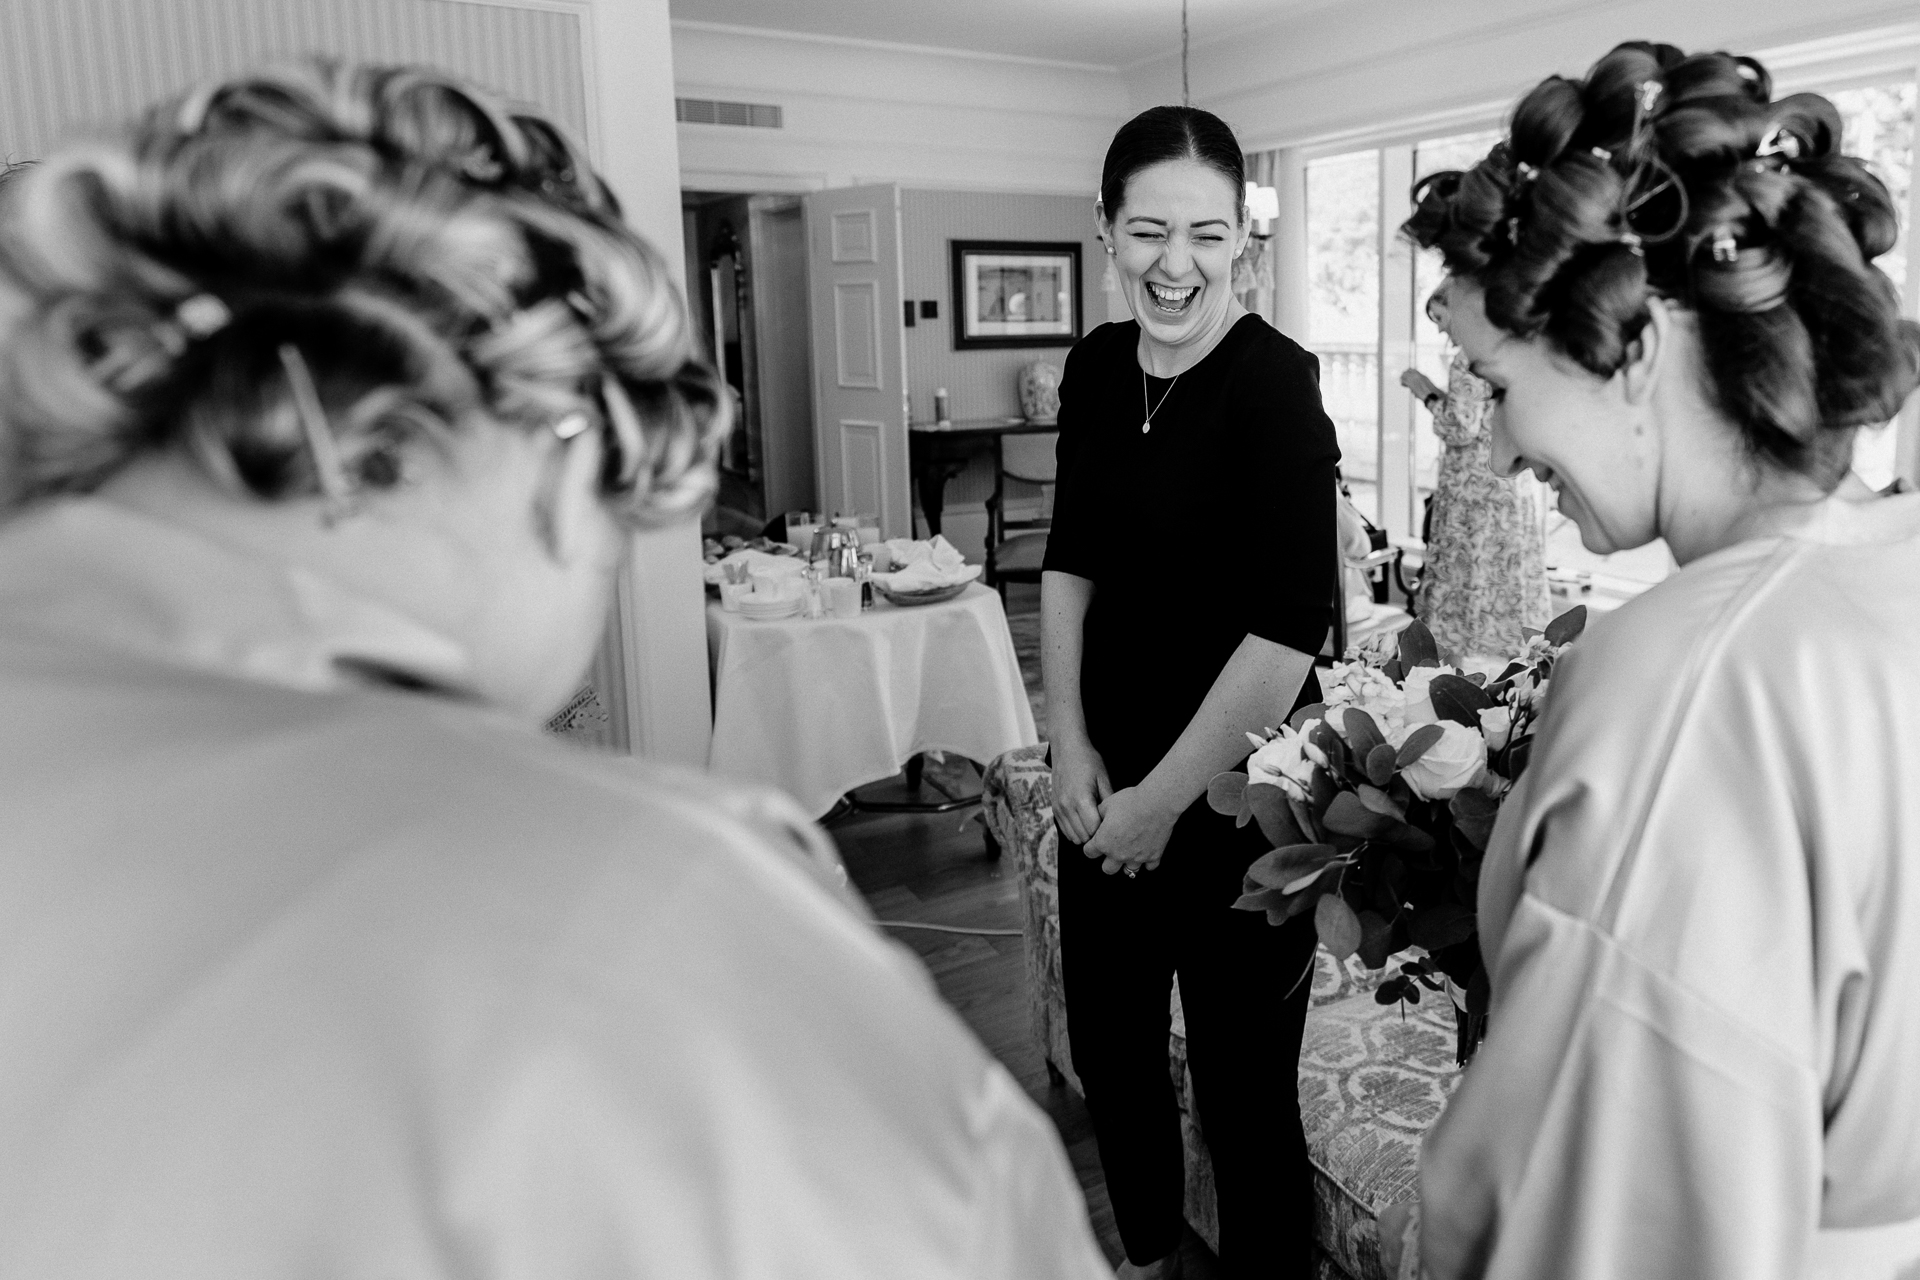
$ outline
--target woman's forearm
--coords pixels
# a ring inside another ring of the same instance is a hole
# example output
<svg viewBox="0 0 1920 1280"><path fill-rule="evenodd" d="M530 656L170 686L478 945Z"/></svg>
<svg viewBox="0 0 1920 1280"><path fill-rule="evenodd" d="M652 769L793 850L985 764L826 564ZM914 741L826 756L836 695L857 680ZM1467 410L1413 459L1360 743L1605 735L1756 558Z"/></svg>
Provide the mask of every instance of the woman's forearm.
<svg viewBox="0 0 1920 1280"><path fill-rule="evenodd" d="M1141 783L1142 789L1167 812L1182 812L1205 791L1212 776L1240 762L1249 752L1248 734L1282 723L1312 667L1312 656L1250 634L1243 639L1176 743ZM1053 713L1049 692L1049 717Z"/></svg>
<svg viewBox="0 0 1920 1280"><path fill-rule="evenodd" d="M1056 571L1042 573L1042 677L1046 693L1049 739L1074 746L1086 743L1087 733L1080 687L1085 620L1096 586L1091 580Z"/></svg>

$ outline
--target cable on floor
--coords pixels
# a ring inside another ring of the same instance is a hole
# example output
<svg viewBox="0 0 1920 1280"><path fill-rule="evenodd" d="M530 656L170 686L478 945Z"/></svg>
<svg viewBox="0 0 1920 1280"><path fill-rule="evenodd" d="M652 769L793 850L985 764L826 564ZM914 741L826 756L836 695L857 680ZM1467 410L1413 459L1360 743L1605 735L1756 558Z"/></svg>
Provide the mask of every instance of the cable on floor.
<svg viewBox="0 0 1920 1280"><path fill-rule="evenodd" d="M915 929L973 936L998 937L1024 937L1024 931L1016 929L1001 929L971 928L919 922L881 920L874 922L881 927Z"/></svg>

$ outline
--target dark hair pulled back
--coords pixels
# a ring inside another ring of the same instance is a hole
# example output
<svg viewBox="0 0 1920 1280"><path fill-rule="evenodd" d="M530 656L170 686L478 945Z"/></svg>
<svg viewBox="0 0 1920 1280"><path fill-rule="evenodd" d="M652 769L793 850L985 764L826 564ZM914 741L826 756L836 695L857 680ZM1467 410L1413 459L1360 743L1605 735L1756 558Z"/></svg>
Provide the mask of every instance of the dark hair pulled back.
<svg viewBox="0 0 1920 1280"><path fill-rule="evenodd" d="M1415 213L1402 228L1417 245L1439 248L1450 272L1481 287L1489 321L1520 338L1543 337L1598 377L1617 372L1649 318L1648 299L1657 294L1697 312L1710 380L1721 405L1757 454L1832 486L1848 467L1853 428L1891 419L1920 380L1920 327L1901 318L1894 286L1870 263L1896 241L1898 219L1886 187L1857 159L1840 154L1841 119L1829 100L1806 93L1773 100L1769 74L1756 60L1719 53L1686 55L1673 46L1638 42L1619 45L1579 80L1551 77L1520 99L1507 137L1470 171L1435 173L1414 186Z"/></svg>
<svg viewBox="0 0 1920 1280"><path fill-rule="evenodd" d="M1100 190L1101 206L1108 218L1116 218L1125 198L1127 184L1135 174L1158 163L1189 158L1217 171L1231 184L1237 208L1244 214L1245 164L1243 154L1231 129L1220 117L1199 108L1169 105L1153 107L1135 116L1116 132L1105 158Z"/></svg>

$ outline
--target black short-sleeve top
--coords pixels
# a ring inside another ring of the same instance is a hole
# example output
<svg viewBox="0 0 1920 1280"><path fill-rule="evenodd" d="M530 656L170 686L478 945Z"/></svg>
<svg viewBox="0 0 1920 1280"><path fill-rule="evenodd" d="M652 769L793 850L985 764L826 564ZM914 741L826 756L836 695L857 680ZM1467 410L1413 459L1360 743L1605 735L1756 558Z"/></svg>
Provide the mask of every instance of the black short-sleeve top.
<svg viewBox="0 0 1920 1280"><path fill-rule="evenodd" d="M1100 325L1070 351L1061 383L1056 501L1043 569L1090 579L1096 589L1085 621L1081 694L1089 735L1116 786L1134 785L1158 763L1184 730L1230 657L1249 633L1310 655L1319 652L1329 631L1337 582L1335 476L1339 453L1334 429L1321 404L1317 359L1255 315L1246 315L1203 359L1175 380L1145 378L1145 403L1156 407L1146 433L1138 323Z"/></svg>

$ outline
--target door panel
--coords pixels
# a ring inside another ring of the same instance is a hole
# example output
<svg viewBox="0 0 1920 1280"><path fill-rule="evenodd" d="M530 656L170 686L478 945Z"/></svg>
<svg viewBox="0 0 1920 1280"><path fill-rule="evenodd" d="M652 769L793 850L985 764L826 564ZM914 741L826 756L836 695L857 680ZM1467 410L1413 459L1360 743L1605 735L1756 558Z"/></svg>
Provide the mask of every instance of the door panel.
<svg viewBox="0 0 1920 1280"><path fill-rule="evenodd" d="M806 195L814 374L816 463L820 506L828 512L877 514L886 537L912 536L908 472L907 389L904 384L905 335L901 320L901 237L898 190L892 184L826 190Z"/></svg>
<svg viewBox="0 0 1920 1280"><path fill-rule="evenodd" d="M880 422L848 422L841 423L842 494L853 511L876 511L882 504L882 486L881 443L884 427Z"/></svg>
<svg viewBox="0 0 1920 1280"><path fill-rule="evenodd" d="M877 280L835 283L835 333L837 356L837 381L840 388L878 390L882 387L879 354L881 342L878 300L879 286Z"/></svg>

